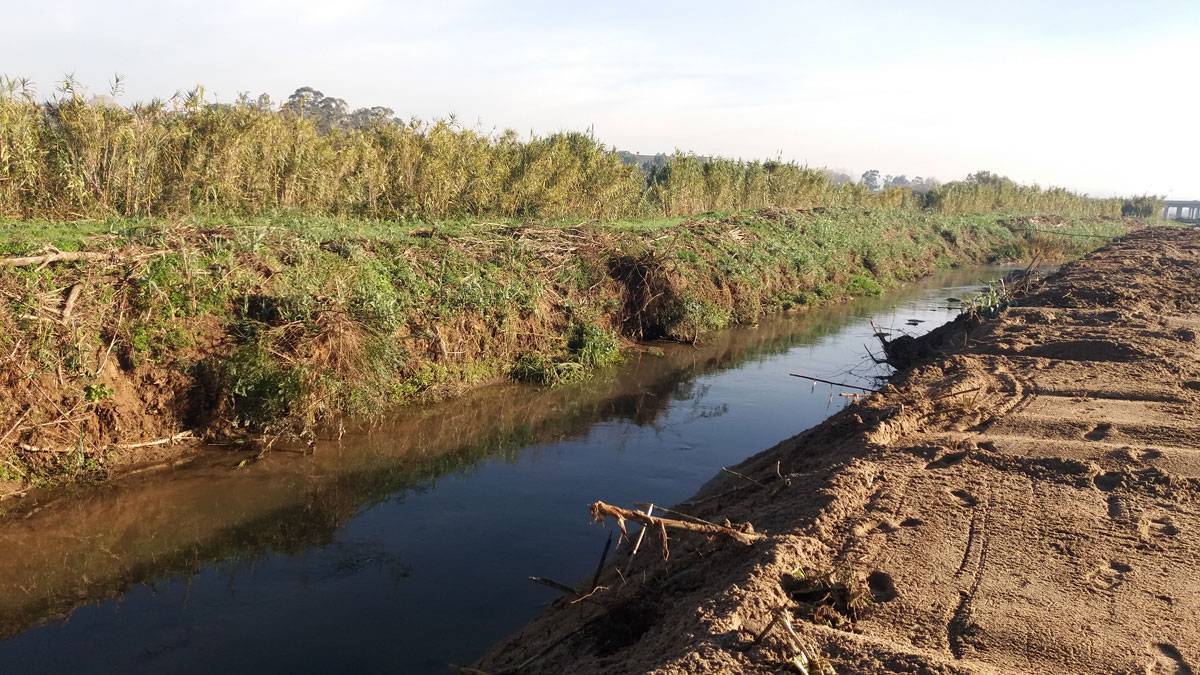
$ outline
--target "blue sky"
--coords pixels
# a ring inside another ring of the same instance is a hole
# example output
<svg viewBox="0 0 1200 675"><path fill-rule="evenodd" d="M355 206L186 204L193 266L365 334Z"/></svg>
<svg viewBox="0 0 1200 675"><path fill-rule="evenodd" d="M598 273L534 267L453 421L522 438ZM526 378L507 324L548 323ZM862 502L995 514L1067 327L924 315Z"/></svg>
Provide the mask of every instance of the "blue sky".
<svg viewBox="0 0 1200 675"><path fill-rule="evenodd" d="M46 0L7 5L0 72L34 78L43 97L53 95L53 82L69 72L100 94L114 72L126 76L125 101L166 95L202 83L213 97L229 101L241 90L280 98L306 84L359 106L382 105L427 119L453 113L470 126L541 133L594 126L598 138L621 148L643 152L683 150L748 158L777 157L860 173L867 169L952 179L984 167L1027 182L1071 187L1099 194L1148 192L1200 199L1200 2L737 2L489 2L462 0L417 3L376 0L136 0L120 3Z"/></svg>

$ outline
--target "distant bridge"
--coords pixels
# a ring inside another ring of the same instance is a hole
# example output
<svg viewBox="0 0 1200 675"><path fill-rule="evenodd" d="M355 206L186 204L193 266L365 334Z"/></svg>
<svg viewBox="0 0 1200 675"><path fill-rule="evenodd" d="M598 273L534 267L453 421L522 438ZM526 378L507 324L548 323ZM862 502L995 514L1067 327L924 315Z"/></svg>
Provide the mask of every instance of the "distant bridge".
<svg viewBox="0 0 1200 675"><path fill-rule="evenodd" d="M1163 218L1178 221L1196 223L1200 223L1200 201L1189 201L1169 200L1164 202L1164 206L1162 214Z"/></svg>

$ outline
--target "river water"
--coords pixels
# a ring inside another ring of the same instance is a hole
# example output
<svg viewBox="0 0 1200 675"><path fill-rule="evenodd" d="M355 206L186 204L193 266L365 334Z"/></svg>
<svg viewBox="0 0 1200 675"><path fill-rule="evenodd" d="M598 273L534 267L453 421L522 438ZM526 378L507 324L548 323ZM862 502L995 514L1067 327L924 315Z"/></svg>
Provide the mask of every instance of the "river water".
<svg viewBox="0 0 1200 675"><path fill-rule="evenodd" d="M513 632L556 596L554 590L527 581L533 574L573 583L593 572L608 531L589 522L587 505L598 499L621 505L682 502L720 470L818 423L845 405L844 389L788 377L791 371L866 386L885 370L871 361L866 350L879 351L872 326L915 334L930 330L958 313L954 302L1003 273L994 267L947 272L889 295L773 318L754 328L733 329L711 336L699 347L659 343L585 382L552 389L515 385L489 386L447 403L402 410L381 427L321 442L312 454L273 452L260 461L241 464L245 456L215 449L179 466L37 497L0 523L0 664L2 672L121 672L190 673L331 672L446 673L450 663L468 663L494 642Z"/></svg>

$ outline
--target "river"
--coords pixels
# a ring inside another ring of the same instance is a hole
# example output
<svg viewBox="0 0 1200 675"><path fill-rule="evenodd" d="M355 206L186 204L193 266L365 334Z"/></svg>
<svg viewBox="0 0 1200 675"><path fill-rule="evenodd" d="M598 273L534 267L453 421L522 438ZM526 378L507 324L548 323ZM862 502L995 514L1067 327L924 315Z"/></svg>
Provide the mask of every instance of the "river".
<svg viewBox="0 0 1200 675"><path fill-rule="evenodd" d="M872 363L867 350L879 351L872 326L917 334L938 326L958 313L955 302L1003 272L995 267L946 272L888 295L771 318L755 328L738 328L710 336L700 345L653 344L585 382L551 389L512 384L488 386L449 402L400 410L382 425L324 440L310 453L274 451L257 462L222 448L207 450L186 462L108 482L39 494L0 522L0 660L4 672L354 672L445 673L450 663L468 663L494 642L516 630L555 597L555 591L527 580L536 575L573 583L593 572L609 530L589 522L587 506L597 499L620 505L682 502L720 470L816 424L846 405L845 389L788 377L792 371L868 387L885 369Z"/></svg>

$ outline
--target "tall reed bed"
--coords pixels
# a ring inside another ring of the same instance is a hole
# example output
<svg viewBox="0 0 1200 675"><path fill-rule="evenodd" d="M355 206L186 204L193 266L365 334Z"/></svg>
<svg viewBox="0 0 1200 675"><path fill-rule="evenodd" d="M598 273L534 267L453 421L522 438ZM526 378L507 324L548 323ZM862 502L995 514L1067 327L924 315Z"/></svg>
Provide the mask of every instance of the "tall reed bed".
<svg viewBox="0 0 1200 675"><path fill-rule="evenodd" d="M1108 216L1119 217L1123 215L1123 207L1129 200L1118 198L1098 199L1077 194L1061 188L1044 189L1037 186L1021 185L1010 179L987 172L977 172L965 180L944 184L926 194L926 205L931 209L950 214L982 213L996 211L1028 213L1051 213L1059 215L1088 216Z"/></svg>
<svg viewBox="0 0 1200 675"><path fill-rule="evenodd" d="M997 211L1054 212L1063 215L1121 215L1121 200L1097 200L1060 190L1023 186L1000 178L951 183L925 196L901 188L872 191L858 184L834 185L822 171L783 161L748 162L675 153L663 167L642 172L588 134L568 132L524 139L512 131L489 135L448 120L400 122L383 116L352 127L327 125L301 108L279 108L262 99L242 98L232 104L210 103L200 89L170 100L124 106L86 97L69 85L51 102L40 104L22 84L6 79L0 87L0 215L13 218L73 219L206 213L252 215L282 211L392 219L440 219L464 217L629 219L654 215L679 216L748 209L847 206L930 209L953 214Z"/></svg>

